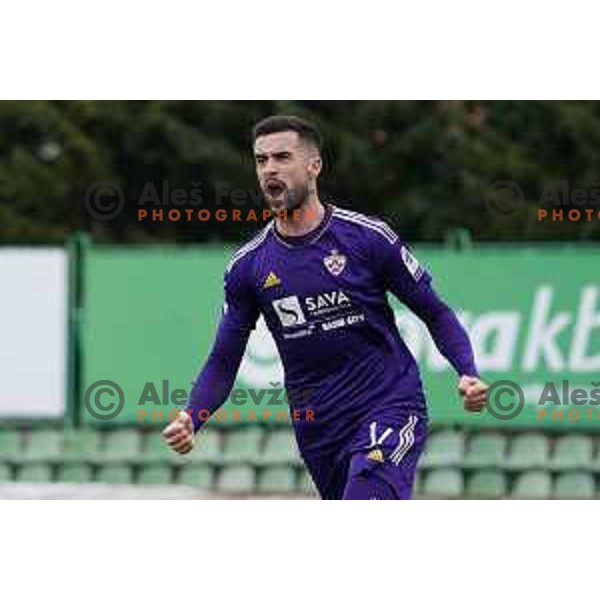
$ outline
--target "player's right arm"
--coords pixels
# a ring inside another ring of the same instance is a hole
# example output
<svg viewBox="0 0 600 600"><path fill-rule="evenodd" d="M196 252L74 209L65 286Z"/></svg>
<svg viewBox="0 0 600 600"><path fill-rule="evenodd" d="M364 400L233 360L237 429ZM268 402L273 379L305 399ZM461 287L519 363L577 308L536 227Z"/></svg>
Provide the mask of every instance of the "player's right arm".
<svg viewBox="0 0 600 600"><path fill-rule="evenodd" d="M240 363L243 357L249 336L255 325L259 312L253 291L245 280L243 266L239 261L226 272L224 280L225 300L221 317L211 351L193 386L187 406L180 418L164 429L163 435L168 445L177 452L184 454L193 449L194 435L200 428L203 422L202 415L214 413L226 400L234 383Z"/></svg>

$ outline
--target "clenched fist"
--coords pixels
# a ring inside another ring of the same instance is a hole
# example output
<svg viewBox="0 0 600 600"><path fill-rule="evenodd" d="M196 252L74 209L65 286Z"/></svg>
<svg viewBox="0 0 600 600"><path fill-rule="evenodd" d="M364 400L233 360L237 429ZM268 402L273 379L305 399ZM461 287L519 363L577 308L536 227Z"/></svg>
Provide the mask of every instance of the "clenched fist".
<svg viewBox="0 0 600 600"><path fill-rule="evenodd" d="M476 377L468 376L462 376L459 381L458 390L464 401L464 410L471 412L481 412L486 404L486 393L489 386Z"/></svg>
<svg viewBox="0 0 600 600"><path fill-rule="evenodd" d="M181 412L179 419L168 425L162 432L163 437L168 445L175 451L181 454L187 454L194 448L194 437L193 424L189 414L185 412Z"/></svg>

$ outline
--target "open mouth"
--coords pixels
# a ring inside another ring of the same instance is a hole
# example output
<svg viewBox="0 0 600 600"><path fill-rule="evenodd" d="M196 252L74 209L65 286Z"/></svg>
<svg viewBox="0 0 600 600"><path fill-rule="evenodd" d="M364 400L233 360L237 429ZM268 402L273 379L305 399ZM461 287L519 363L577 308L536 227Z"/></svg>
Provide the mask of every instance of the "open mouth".
<svg viewBox="0 0 600 600"><path fill-rule="evenodd" d="M285 184L279 181L275 180L269 180L266 184L265 189L268 195L272 198L276 198L284 192L286 188Z"/></svg>

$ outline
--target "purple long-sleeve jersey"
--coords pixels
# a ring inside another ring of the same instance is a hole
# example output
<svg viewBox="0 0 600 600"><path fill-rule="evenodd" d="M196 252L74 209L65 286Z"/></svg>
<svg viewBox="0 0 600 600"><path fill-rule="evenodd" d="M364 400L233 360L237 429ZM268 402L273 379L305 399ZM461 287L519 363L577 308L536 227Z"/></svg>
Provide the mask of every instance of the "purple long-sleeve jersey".
<svg viewBox="0 0 600 600"><path fill-rule="evenodd" d="M286 389L291 400L297 390L302 400L302 408L312 410L315 418L294 421L299 448L305 457L334 452L352 437L359 424L391 416L418 414L425 420L427 413L421 381L415 360L399 334L386 294L389 290L425 322L438 348L460 375L477 375L471 344L465 331L453 312L433 290L430 276L400 239L383 221L327 204L323 222L306 236L287 238L278 233L272 221L252 240L235 253L225 272L225 305L212 350L193 388L188 405L196 431L200 426L199 411L206 409L212 414L226 399L232 387L251 332L261 312L276 343L284 368Z"/></svg>

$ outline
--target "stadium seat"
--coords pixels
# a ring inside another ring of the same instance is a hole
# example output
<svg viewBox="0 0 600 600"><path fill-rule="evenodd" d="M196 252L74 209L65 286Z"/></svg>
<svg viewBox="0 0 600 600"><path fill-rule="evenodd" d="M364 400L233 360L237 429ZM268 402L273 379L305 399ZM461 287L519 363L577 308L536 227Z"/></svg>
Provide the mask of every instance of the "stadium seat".
<svg viewBox="0 0 600 600"><path fill-rule="evenodd" d="M583 435L568 435L558 439L555 445L553 454L550 463L552 468L561 471L590 468L593 463L593 442L591 437Z"/></svg>
<svg viewBox="0 0 600 600"><path fill-rule="evenodd" d="M423 470L417 469L416 474L415 472L415 477L412 494L414 498L422 496L423 489L423 485L424 477Z"/></svg>
<svg viewBox="0 0 600 600"><path fill-rule="evenodd" d="M174 464L179 464L183 462L183 456L178 454L169 448L167 444L164 440L159 431L151 431L144 436L142 453L139 459L140 463L149 465Z"/></svg>
<svg viewBox="0 0 600 600"><path fill-rule="evenodd" d="M238 428L242 421L238 420L234 420L232 411L227 410L222 414L225 414L226 418L217 418L216 414L217 410L213 412L212 415L208 421L206 421L206 426L218 431L225 433L229 430ZM205 427L203 425L203 430Z"/></svg>
<svg viewBox="0 0 600 600"><path fill-rule="evenodd" d="M464 448L464 436L462 432L449 430L450 431L440 431L432 434L427 444L425 452L420 461L421 466L430 468L434 467L451 466L457 466L461 464L463 458Z"/></svg>
<svg viewBox="0 0 600 600"><path fill-rule="evenodd" d="M507 468L515 470L524 470L543 467L547 466L549 459L549 449L550 445L547 437L540 433L525 433L517 436L513 439L505 465Z"/></svg>
<svg viewBox="0 0 600 600"><path fill-rule="evenodd" d="M296 465L300 465L300 458L299 453L293 432L286 430L279 431L275 430L267 435L265 446L261 456L261 463L265 465L285 464Z"/></svg>
<svg viewBox="0 0 600 600"><path fill-rule="evenodd" d="M181 468L177 482L182 485L188 485L205 490L211 490L213 486L213 482L214 478L213 473L213 468L207 465L198 465L190 464Z"/></svg>
<svg viewBox="0 0 600 600"><path fill-rule="evenodd" d="M445 469L439 468L428 473L425 480L423 492L424 496L433 498L437 497L450 498L456 498L462 495L463 489L463 478L460 470L452 468Z"/></svg>
<svg viewBox="0 0 600 600"><path fill-rule="evenodd" d="M216 485L217 491L225 493L249 493L255 491L255 471L252 467L244 465L238 465L236 466L224 467L218 475Z"/></svg>
<svg viewBox="0 0 600 600"><path fill-rule="evenodd" d="M196 463L209 463L213 465L220 465L223 460L222 439L223 435L220 430L208 427L199 431L196 437L194 450L189 455L185 455L186 460Z"/></svg>
<svg viewBox="0 0 600 600"><path fill-rule="evenodd" d="M232 431L227 433L225 437L223 456L223 461L228 464L235 463L248 463L255 464L259 462L260 458L260 446L262 439L263 432L259 427L247 426L246 428Z"/></svg>
<svg viewBox="0 0 600 600"><path fill-rule="evenodd" d="M8 482L12 480L12 470L9 464L4 463L0 463L0 483Z"/></svg>
<svg viewBox="0 0 600 600"><path fill-rule="evenodd" d="M21 436L19 431L10 429L0 430L0 460L14 460L21 454Z"/></svg>
<svg viewBox="0 0 600 600"><path fill-rule="evenodd" d="M507 477L504 473L498 470L487 469L473 473L469 478L467 484L467 490L466 495L471 498L494 499L502 498L507 495L508 489Z"/></svg>
<svg viewBox="0 0 600 600"><path fill-rule="evenodd" d="M83 429L65 429L63 432L63 445L62 462L70 462L93 461L98 455L100 443L100 434L94 430L82 428Z"/></svg>
<svg viewBox="0 0 600 600"><path fill-rule="evenodd" d="M52 481L52 470L50 466L46 464L32 464L28 465L25 465L17 469L17 480L21 482L44 483Z"/></svg>
<svg viewBox="0 0 600 600"><path fill-rule="evenodd" d="M171 483L171 468L167 465L155 465L151 466L145 466L141 468L138 476L137 483L145 485L166 485Z"/></svg>
<svg viewBox="0 0 600 600"><path fill-rule="evenodd" d="M591 474L583 472L570 472L558 475L555 483L553 495L555 498L576 499L591 499L595 497L595 490L594 479Z"/></svg>
<svg viewBox="0 0 600 600"><path fill-rule="evenodd" d="M505 435L492 432L488 432L472 436L464 461L464 466L477 468L486 467L502 467L505 459L507 444L507 439Z"/></svg>
<svg viewBox="0 0 600 600"><path fill-rule="evenodd" d="M131 468L121 465L105 465L100 467L99 467L96 479L99 483L116 484L130 484L132 480Z"/></svg>
<svg viewBox="0 0 600 600"><path fill-rule="evenodd" d="M600 437L596 436L594 438L594 448L592 462L588 469L597 473L600 473L600 443L596 443L596 440L600 439Z"/></svg>
<svg viewBox="0 0 600 600"><path fill-rule="evenodd" d="M511 498L522 499L530 499L549 498L552 490L551 477L548 472L540 470L535 470L522 473L518 476L514 484L511 494Z"/></svg>
<svg viewBox="0 0 600 600"><path fill-rule="evenodd" d="M293 493L296 489L296 472L293 467L279 466L263 468L258 476L257 489L258 493Z"/></svg>
<svg viewBox="0 0 600 600"><path fill-rule="evenodd" d="M75 483L85 483L93 481L93 471L91 466L86 464L74 464L64 464L59 469L58 476L58 480L62 482Z"/></svg>
<svg viewBox="0 0 600 600"><path fill-rule="evenodd" d="M109 462L114 463L133 462L138 460L140 454L142 438L140 432L134 429L119 430L111 431L105 434L104 445L99 457L103 463Z"/></svg>
<svg viewBox="0 0 600 600"><path fill-rule="evenodd" d="M301 469L300 474L298 480L298 485L297 490L300 494L304 494L312 496L318 496L318 492L314 483L309 473L306 469Z"/></svg>
<svg viewBox="0 0 600 600"><path fill-rule="evenodd" d="M57 462L60 458L62 454L62 436L61 432L51 429L43 429L39 430L33 429L29 433L24 451L21 457L21 462L32 462L36 463L45 462Z"/></svg>

